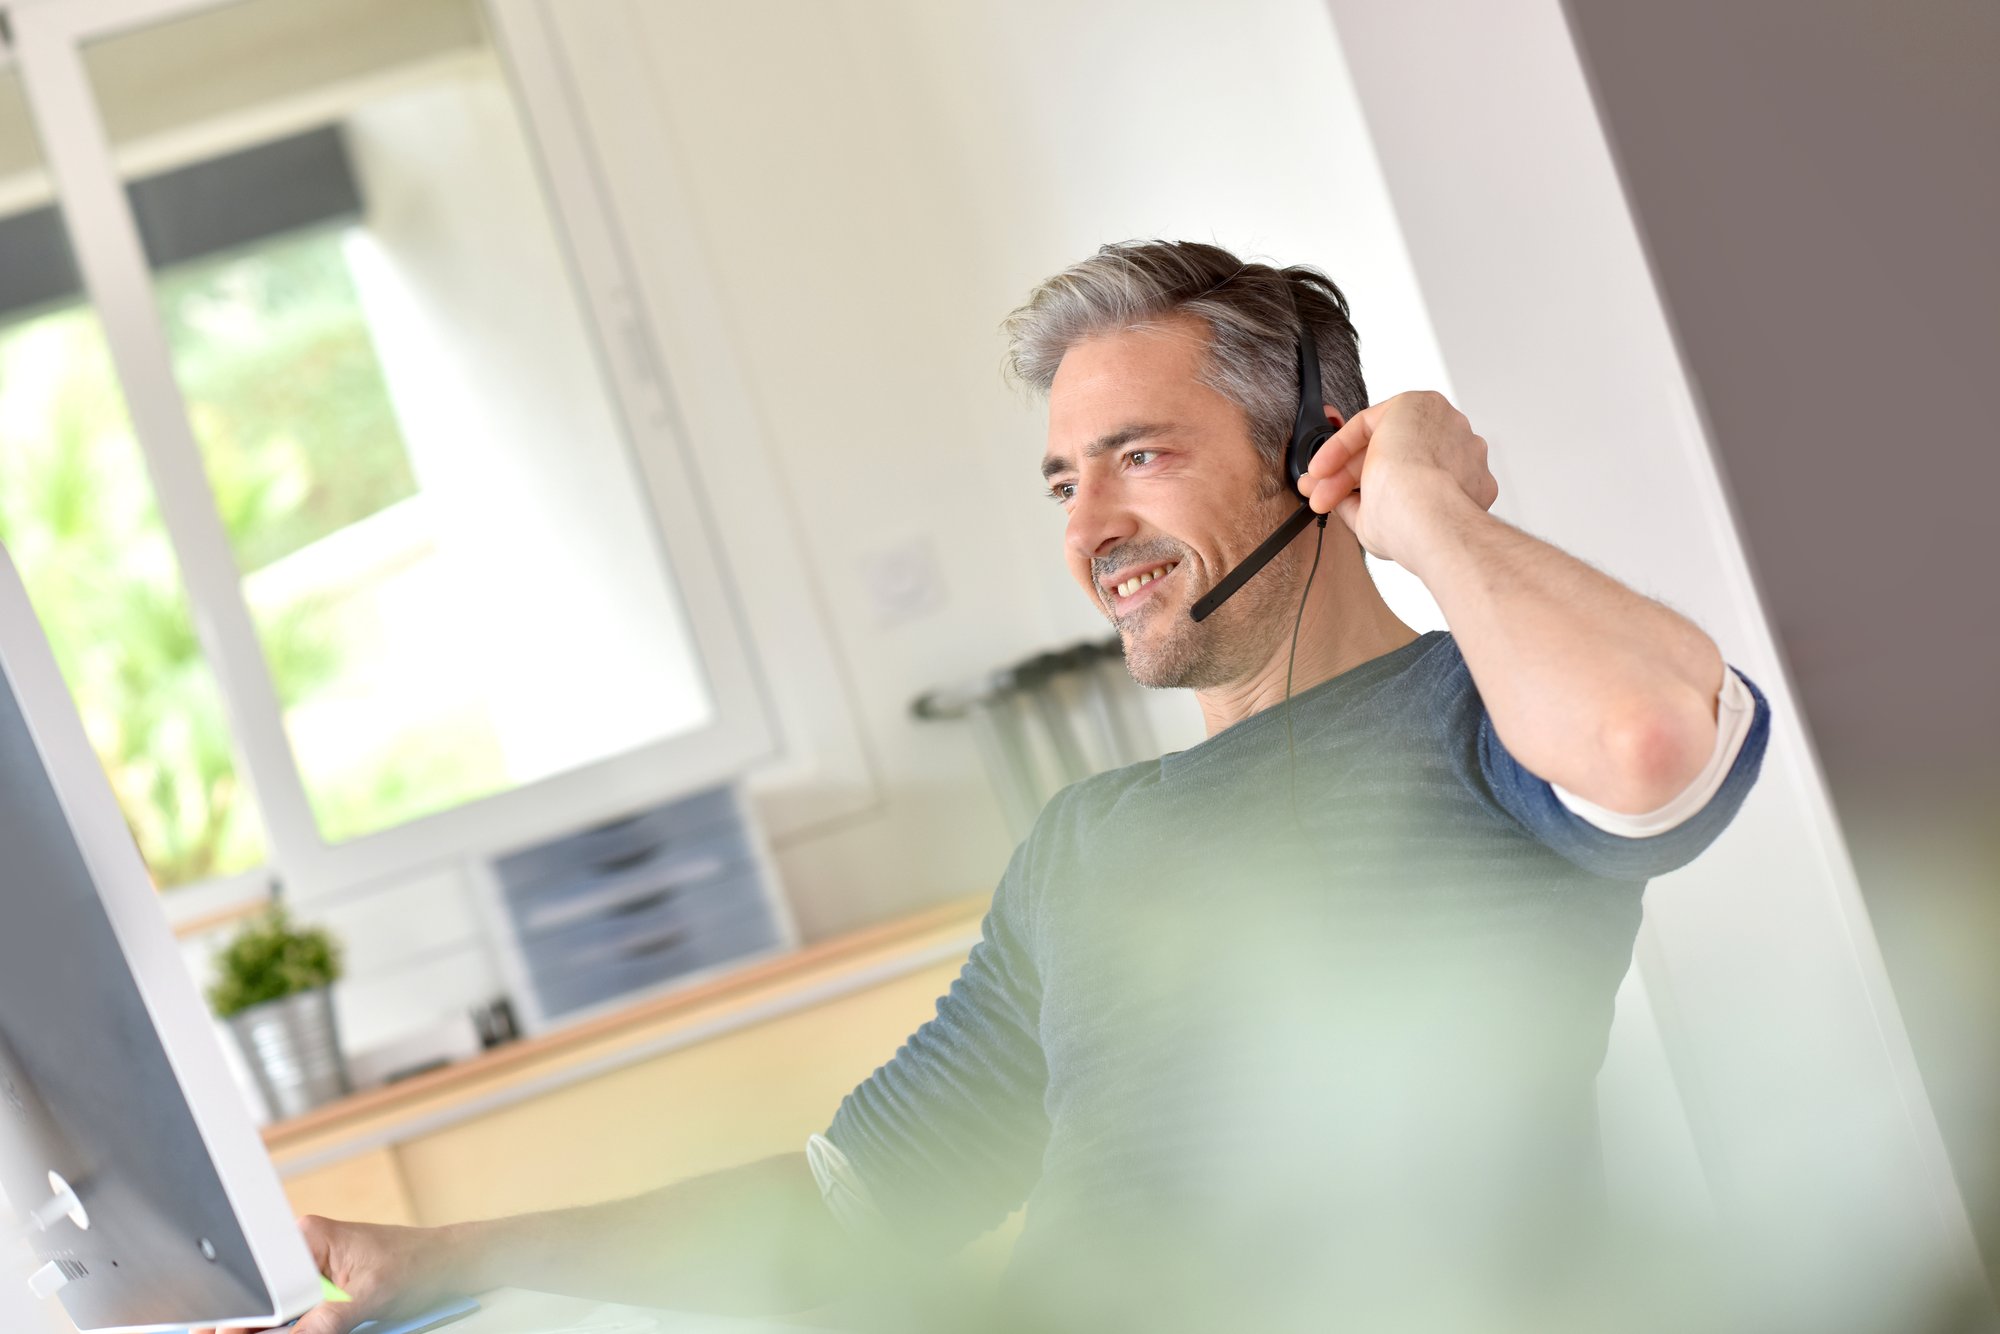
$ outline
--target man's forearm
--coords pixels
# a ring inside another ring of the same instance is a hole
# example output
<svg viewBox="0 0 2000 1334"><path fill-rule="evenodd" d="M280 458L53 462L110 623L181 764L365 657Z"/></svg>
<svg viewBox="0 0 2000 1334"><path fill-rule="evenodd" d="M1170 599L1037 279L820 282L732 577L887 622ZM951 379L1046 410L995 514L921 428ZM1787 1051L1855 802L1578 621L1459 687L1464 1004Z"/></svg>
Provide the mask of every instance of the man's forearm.
<svg viewBox="0 0 2000 1334"><path fill-rule="evenodd" d="M628 1304L738 1314L780 1314L820 1305L840 1292L859 1258L821 1199L803 1154L791 1154L692 1179L638 1197L564 1210L462 1224L439 1230L438 1242L454 1287L474 1293L500 1287L521 1287Z"/></svg>
<svg viewBox="0 0 2000 1334"><path fill-rule="evenodd" d="M1421 547L1407 564L1437 600L1505 746L1531 772L1609 810L1639 814L1664 805L1694 779L1711 752L1716 732L1716 701L1725 664L1715 643L1688 620L1549 545L1515 529L1459 495L1439 495Z"/></svg>

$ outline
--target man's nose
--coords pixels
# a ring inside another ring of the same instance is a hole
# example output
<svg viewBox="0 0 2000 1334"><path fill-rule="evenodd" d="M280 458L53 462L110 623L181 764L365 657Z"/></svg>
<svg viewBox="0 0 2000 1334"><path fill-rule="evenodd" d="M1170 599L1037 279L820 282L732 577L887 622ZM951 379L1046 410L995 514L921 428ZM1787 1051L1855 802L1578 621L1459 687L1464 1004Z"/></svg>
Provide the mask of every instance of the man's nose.
<svg viewBox="0 0 2000 1334"><path fill-rule="evenodd" d="M1066 529L1066 542L1074 556L1086 563L1134 537L1138 528L1136 518L1120 500L1114 488L1080 488L1071 506Z"/></svg>

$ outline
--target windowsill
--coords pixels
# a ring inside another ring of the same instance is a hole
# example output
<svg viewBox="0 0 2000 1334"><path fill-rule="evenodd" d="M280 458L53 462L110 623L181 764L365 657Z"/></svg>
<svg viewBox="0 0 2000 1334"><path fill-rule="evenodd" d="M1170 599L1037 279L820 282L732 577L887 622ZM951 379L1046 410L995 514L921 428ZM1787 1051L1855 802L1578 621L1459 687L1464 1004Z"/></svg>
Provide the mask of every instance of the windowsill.
<svg viewBox="0 0 2000 1334"><path fill-rule="evenodd" d="M271 907L274 875L269 868L261 867L234 875L161 892L161 904L174 935L183 940L209 932L261 913Z"/></svg>

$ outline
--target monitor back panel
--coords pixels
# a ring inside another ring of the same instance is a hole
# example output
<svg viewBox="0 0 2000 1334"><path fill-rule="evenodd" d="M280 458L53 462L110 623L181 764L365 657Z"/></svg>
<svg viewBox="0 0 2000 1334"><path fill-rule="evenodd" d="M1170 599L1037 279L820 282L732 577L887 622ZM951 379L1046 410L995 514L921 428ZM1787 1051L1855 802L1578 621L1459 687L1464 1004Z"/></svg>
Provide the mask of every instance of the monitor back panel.
<svg viewBox="0 0 2000 1334"><path fill-rule="evenodd" d="M23 1215L49 1197L47 1171L58 1170L76 1189L90 1215L87 1232L64 1220L30 1238L41 1262L54 1261L73 1272L61 1297L80 1330L199 1323L216 1312L270 1309L257 1269L38 750L4 662L0 662L0 1188Z"/></svg>

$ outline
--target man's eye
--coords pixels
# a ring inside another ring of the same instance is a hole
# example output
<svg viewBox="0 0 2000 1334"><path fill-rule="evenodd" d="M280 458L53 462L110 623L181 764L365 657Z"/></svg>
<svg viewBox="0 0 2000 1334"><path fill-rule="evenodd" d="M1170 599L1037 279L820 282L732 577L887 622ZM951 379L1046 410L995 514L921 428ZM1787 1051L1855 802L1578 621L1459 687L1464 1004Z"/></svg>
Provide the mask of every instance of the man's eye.
<svg viewBox="0 0 2000 1334"><path fill-rule="evenodd" d="M1158 451L1146 450L1135 450L1127 453L1124 457L1128 466L1138 466L1144 461L1148 461L1156 455Z"/></svg>
<svg viewBox="0 0 2000 1334"><path fill-rule="evenodd" d="M1057 483L1050 486L1048 492L1050 498L1059 502L1066 502L1074 498L1075 490L1075 483Z"/></svg>

